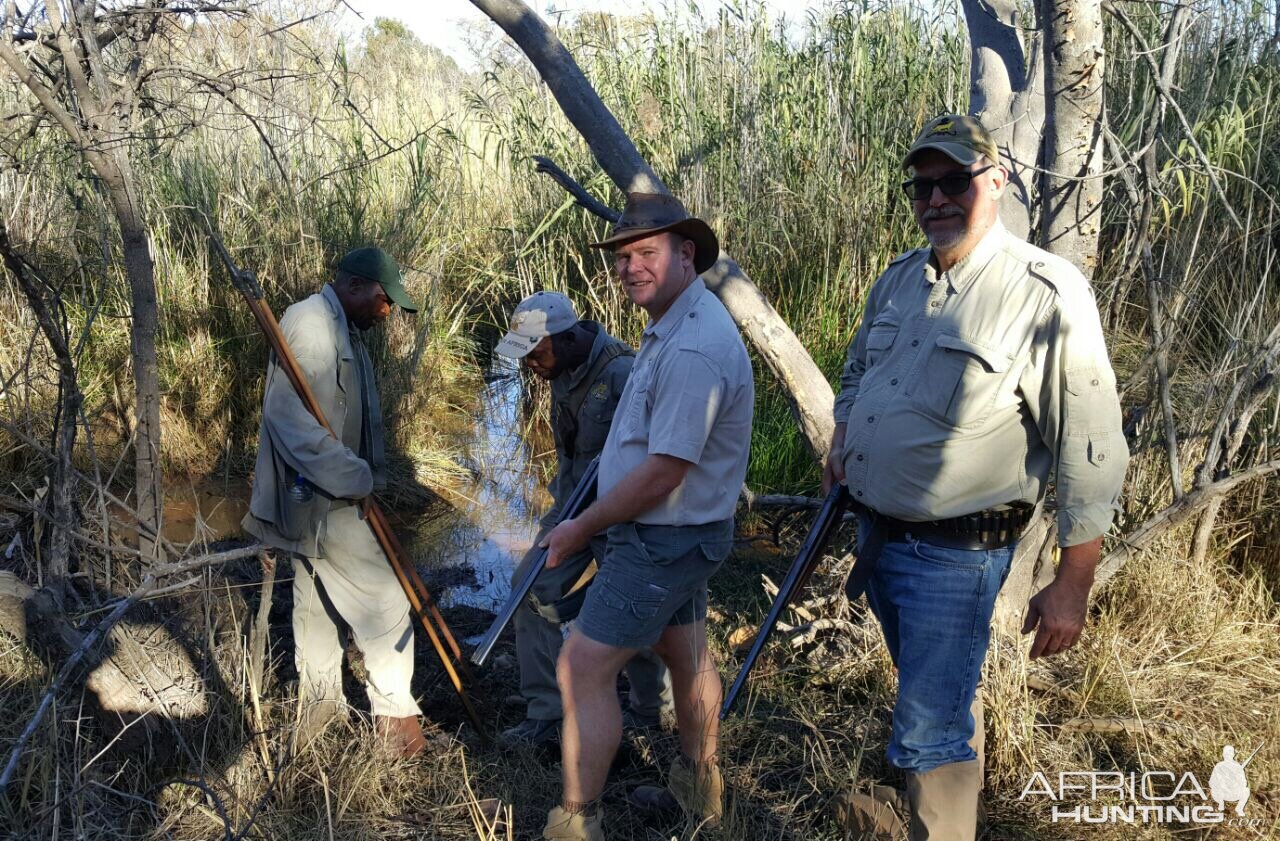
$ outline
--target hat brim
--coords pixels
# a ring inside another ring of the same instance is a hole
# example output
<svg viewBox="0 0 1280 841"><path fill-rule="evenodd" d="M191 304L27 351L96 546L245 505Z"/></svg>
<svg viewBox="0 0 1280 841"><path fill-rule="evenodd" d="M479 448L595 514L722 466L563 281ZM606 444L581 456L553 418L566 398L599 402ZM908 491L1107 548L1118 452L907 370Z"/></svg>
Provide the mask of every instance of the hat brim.
<svg viewBox="0 0 1280 841"><path fill-rule="evenodd" d="M495 352L505 357L516 359L522 359L530 353L544 337L528 337L514 331L509 331L504 336L495 346Z"/></svg>
<svg viewBox="0 0 1280 841"><path fill-rule="evenodd" d="M599 242L589 244L590 248L605 249L612 249L624 243L666 232L677 233L690 239L695 244L694 268L699 275L707 271L719 260L720 248L717 237L713 230L701 219L691 217L668 225L658 227L632 228L617 230L608 238Z"/></svg>
<svg viewBox="0 0 1280 841"><path fill-rule="evenodd" d="M935 150L941 152L960 164L968 166L977 163L985 155L961 143L944 141L933 141L913 147L903 159L902 166L905 169L911 166L912 160L920 153L926 150Z"/></svg>
<svg viewBox="0 0 1280 841"><path fill-rule="evenodd" d="M417 313L419 309L417 305L409 296L403 285L398 283L385 282L381 284L384 291L390 299L402 309L411 313Z"/></svg>

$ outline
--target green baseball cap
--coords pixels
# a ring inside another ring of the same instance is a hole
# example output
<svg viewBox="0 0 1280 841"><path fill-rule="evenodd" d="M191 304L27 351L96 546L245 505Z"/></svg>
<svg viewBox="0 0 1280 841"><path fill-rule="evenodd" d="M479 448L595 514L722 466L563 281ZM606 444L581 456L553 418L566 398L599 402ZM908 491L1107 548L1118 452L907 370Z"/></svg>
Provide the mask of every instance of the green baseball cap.
<svg viewBox="0 0 1280 841"><path fill-rule="evenodd" d="M362 247L347 252L339 263L338 268L351 274L379 283L388 297L403 310L416 313L418 308L406 291L398 265L392 257L380 248L374 247Z"/></svg>
<svg viewBox="0 0 1280 841"><path fill-rule="evenodd" d="M909 149L902 163L904 169L910 166L914 156L923 150L932 149L939 151L961 164L966 166L974 164L984 156L994 163L1000 164L999 151L991 136L976 118L966 115L948 115L938 116L926 124Z"/></svg>

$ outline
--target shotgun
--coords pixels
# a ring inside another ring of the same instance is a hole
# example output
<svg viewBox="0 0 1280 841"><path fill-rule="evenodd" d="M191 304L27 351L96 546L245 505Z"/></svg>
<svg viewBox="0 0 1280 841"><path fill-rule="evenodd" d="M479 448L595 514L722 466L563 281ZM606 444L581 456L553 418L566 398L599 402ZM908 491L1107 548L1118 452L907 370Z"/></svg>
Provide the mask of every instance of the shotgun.
<svg viewBox="0 0 1280 841"><path fill-rule="evenodd" d="M406 595L412 610L419 619L449 678L468 717L482 737L488 739L487 733L463 686L454 662L470 677L459 646L414 565L409 561L382 510L371 496L360 501L364 516ZM229 273L232 283L245 299L263 332L271 351L308 410L329 433L337 437L323 415L310 386L298 365L253 273L238 267L206 218L210 239Z"/></svg>
<svg viewBox="0 0 1280 841"><path fill-rule="evenodd" d="M719 717L722 721L729 714L768 638L776 626L783 612L794 597L806 584L823 557L826 546L841 524L849 499L847 488L843 483L836 483L826 497L800 551L788 571L771 606L766 618L757 634L736 678L725 696Z"/></svg>
<svg viewBox="0 0 1280 841"><path fill-rule="evenodd" d="M482 665L491 652L499 637L524 602L537 578L545 567L549 551L543 547L521 581L513 587L510 595L483 638L473 651L471 659L476 666ZM599 460L597 456L589 465L560 512L557 523L576 517L595 499Z"/></svg>

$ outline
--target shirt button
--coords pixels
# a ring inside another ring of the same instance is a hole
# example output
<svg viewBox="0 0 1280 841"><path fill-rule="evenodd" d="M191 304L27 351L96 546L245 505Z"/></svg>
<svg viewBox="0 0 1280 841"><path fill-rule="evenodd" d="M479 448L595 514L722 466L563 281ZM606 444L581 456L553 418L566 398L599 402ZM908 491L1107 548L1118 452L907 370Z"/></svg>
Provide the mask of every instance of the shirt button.
<svg viewBox="0 0 1280 841"><path fill-rule="evenodd" d="M873 423L875 419L875 416L869 416L867 419L868 423Z"/></svg>
<svg viewBox="0 0 1280 841"><path fill-rule="evenodd" d="M891 385L897 386L895 385L897 385L899 381L897 378L893 378L892 380L891 378Z"/></svg>
<svg viewBox="0 0 1280 841"><path fill-rule="evenodd" d="M1095 378L1091 380L1091 385L1095 387L1099 385L1099 380Z"/></svg>
<svg viewBox="0 0 1280 841"><path fill-rule="evenodd" d="M919 340L913 340L911 343L912 347L917 347L919 344Z"/></svg>
<svg viewBox="0 0 1280 841"><path fill-rule="evenodd" d="M862 454L857 454L856 459L860 462L864 460L864 455Z"/></svg>
<svg viewBox="0 0 1280 841"><path fill-rule="evenodd" d="M1106 453L1102 453L1098 454L1097 458L1098 462L1105 461L1106 457Z"/></svg>
<svg viewBox="0 0 1280 841"><path fill-rule="evenodd" d="M863 492L861 491L857 491L856 494L857 497L861 497L863 496Z"/></svg>

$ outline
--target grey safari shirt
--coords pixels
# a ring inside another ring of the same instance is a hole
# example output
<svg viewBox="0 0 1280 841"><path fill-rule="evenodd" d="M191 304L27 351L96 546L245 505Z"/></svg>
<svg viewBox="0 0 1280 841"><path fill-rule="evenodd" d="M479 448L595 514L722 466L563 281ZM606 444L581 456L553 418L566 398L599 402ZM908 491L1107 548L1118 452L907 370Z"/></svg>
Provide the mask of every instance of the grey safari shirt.
<svg viewBox="0 0 1280 841"><path fill-rule="evenodd" d="M929 263L930 248L909 251L894 260L870 290L861 324L849 349L834 412L836 423L847 423L844 456L846 482L855 500L892 517L915 522L960 516L1012 501L1038 502L1055 473L1060 546L1070 546L1093 540L1111 527L1128 460L1113 369L1109 361L1095 301L1087 281L1071 263L1010 235L998 221L968 256L940 276Z"/></svg>
<svg viewBox="0 0 1280 841"><path fill-rule="evenodd" d="M555 504L541 520L545 526L553 525L558 519L560 510L571 494L592 460L602 452L617 407L633 365L634 357L631 353L615 357L589 382L584 381L600 356L612 345L627 345L606 332L602 326L597 326L595 340L585 361L572 370L563 372L551 381L553 435L557 456L557 473L548 486ZM576 433L571 443L563 439L563 424L558 421L559 414L568 411L571 398L580 389L587 390L576 415Z"/></svg>
<svg viewBox="0 0 1280 841"><path fill-rule="evenodd" d="M674 301L661 318L646 325L632 371L620 401L601 458L598 492L602 497L651 454L669 455L693 463L682 483L664 501L635 519L642 524L683 526L705 524L731 518L746 475L754 404L754 386L750 360L733 319L699 276Z"/></svg>

